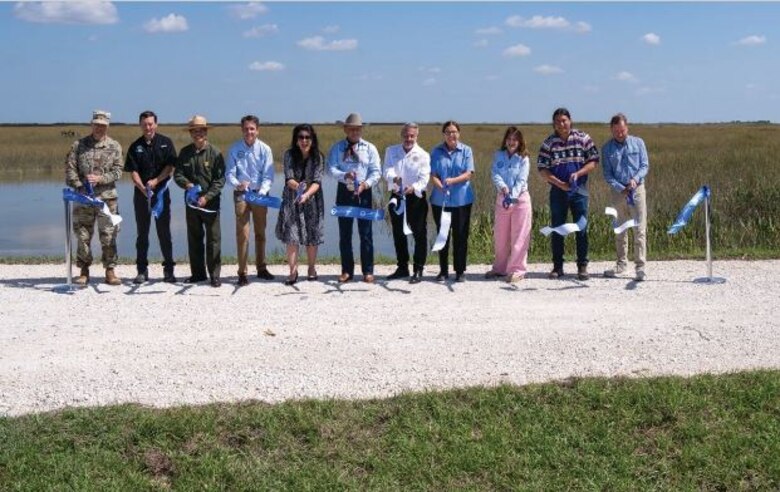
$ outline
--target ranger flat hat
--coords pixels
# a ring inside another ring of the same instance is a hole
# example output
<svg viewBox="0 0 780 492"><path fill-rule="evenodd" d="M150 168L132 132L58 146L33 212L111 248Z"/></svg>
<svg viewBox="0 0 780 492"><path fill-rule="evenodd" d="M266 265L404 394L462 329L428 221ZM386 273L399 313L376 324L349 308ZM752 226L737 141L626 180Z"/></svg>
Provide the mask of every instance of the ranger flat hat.
<svg viewBox="0 0 780 492"><path fill-rule="evenodd" d="M344 126L355 127L362 127L363 125L362 119L359 113L350 113L344 122Z"/></svg>
<svg viewBox="0 0 780 492"><path fill-rule="evenodd" d="M199 115L194 115L188 122L187 130L189 131L200 128L204 128L206 129L211 128L207 123L206 117Z"/></svg>
<svg viewBox="0 0 780 492"><path fill-rule="evenodd" d="M104 125L108 126L110 121L111 113L106 111L100 110L94 110L92 113L92 117L91 124L97 124Z"/></svg>

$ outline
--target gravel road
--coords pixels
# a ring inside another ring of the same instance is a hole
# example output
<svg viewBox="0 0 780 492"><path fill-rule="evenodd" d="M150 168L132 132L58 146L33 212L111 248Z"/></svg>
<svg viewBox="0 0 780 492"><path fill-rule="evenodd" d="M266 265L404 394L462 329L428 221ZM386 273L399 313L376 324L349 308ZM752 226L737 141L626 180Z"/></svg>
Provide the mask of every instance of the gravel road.
<svg viewBox="0 0 780 492"><path fill-rule="evenodd" d="M139 287L131 285L134 266L118 267L124 285L113 287L95 282L80 290L65 293L55 288L64 282L64 265L0 265L0 416L49 411L69 406L92 406L131 402L158 407L251 399L273 402L302 398L352 398L385 397L405 391L510 383L523 384L580 376L615 376L688 375L780 366L780 322L773 309L780 289L780 260L754 262L736 261L715 262L715 275L727 279L720 285L694 283L707 272L703 261L650 262L647 282L637 283L630 278L606 279L599 275L610 263L591 263L592 280L582 283L569 274L564 280L547 280L548 264L533 264L528 278L517 285L482 278L489 265L469 266L466 283L434 283L435 267L428 267L422 284L382 280L393 268L378 267L377 284L336 283L339 266L319 266L320 280L285 287L286 266L271 266L278 282L253 281L248 287L236 288L235 265L223 265L224 282L221 288L161 283L161 267L151 267L152 282ZM189 267L180 265L176 273L183 279Z"/></svg>

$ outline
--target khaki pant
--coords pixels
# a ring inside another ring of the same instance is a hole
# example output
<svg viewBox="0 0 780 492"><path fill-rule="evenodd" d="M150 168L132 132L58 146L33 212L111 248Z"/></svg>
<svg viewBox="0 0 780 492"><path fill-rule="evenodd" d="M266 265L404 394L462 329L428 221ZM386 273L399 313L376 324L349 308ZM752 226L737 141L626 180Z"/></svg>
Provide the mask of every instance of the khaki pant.
<svg viewBox="0 0 780 492"><path fill-rule="evenodd" d="M250 227L248 222L251 214L254 228L255 248L255 263L258 272L266 269L265 253L266 241L266 237L265 233L267 213L267 207L247 204L243 199L243 192L239 193L234 193L234 198L236 225L236 236L238 260L238 275L247 275L249 235Z"/></svg>
<svg viewBox="0 0 780 492"><path fill-rule="evenodd" d="M101 213L97 207L73 204L73 230L76 236L77 244L76 264L79 268L88 267L92 264L93 260L91 249L91 242L94 231L95 222L97 222L99 239L102 249L102 256L101 260L104 268L115 268L117 260L117 253L116 238L119 231L119 225L114 226L109 217ZM112 214L118 214L117 199L105 199Z"/></svg>
<svg viewBox="0 0 780 492"><path fill-rule="evenodd" d="M633 230L634 238L634 256L635 266L637 271L644 270L646 259L646 234L647 220L646 197L645 188L644 184L640 184L634 191L634 206L628 206L625 195L613 189L611 191L612 206L617 210L618 214L617 223L622 224L630 218L636 222L637 226L626 230L615 236L615 242L617 257L617 263L624 266L627 266L628 248L627 234L629 230Z"/></svg>

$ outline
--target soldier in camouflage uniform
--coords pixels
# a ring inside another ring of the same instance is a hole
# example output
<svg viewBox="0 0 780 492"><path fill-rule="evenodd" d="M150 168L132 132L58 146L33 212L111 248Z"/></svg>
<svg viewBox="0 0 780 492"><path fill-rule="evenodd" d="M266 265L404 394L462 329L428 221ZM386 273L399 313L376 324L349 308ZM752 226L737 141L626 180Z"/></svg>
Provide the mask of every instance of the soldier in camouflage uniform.
<svg viewBox="0 0 780 492"><path fill-rule="evenodd" d="M87 194L87 184L91 184L94 191L95 198L99 198L107 204L112 214L118 214L116 182L121 177L123 170L122 148L118 142L107 136L110 114L99 110L92 113L92 134L74 142L67 157L65 166L66 184L81 193ZM73 228L77 238L77 250L76 263L80 270L80 276L75 279L75 284L86 285L89 279L89 268L92 263L91 242L96 221L102 250L102 263L106 271L105 282L110 285L120 285L121 281L114 272L117 259L116 237L119 230L119 225L114 226L109 218L96 207L74 203Z"/></svg>

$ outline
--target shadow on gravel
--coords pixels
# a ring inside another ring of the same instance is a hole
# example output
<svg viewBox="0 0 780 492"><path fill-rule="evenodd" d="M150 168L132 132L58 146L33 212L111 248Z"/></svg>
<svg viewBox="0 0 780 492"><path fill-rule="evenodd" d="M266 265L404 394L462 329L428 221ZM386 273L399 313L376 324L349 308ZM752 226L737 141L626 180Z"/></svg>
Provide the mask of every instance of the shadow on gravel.
<svg viewBox="0 0 780 492"><path fill-rule="evenodd" d="M323 282L324 285L331 287L331 289L324 291L323 294L328 294L335 293L344 294L352 292L367 292L369 289L350 289L346 290L342 288L345 287L343 286L352 284L353 282L342 284L337 281L333 281Z"/></svg>
<svg viewBox="0 0 780 492"><path fill-rule="evenodd" d="M391 292L396 292L404 294L411 294L411 291L409 290L397 288L392 288L388 286L389 282L384 281L386 282L377 282L376 284L388 291Z"/></svg>

